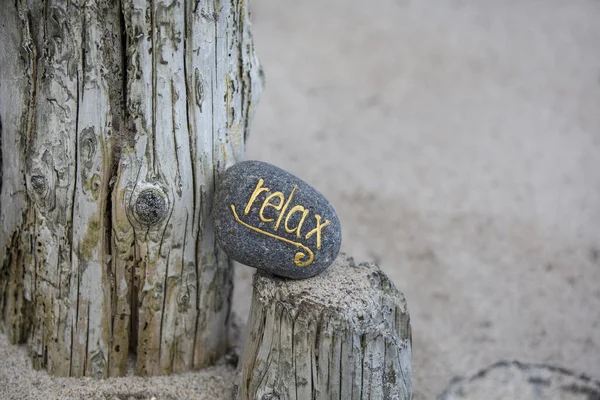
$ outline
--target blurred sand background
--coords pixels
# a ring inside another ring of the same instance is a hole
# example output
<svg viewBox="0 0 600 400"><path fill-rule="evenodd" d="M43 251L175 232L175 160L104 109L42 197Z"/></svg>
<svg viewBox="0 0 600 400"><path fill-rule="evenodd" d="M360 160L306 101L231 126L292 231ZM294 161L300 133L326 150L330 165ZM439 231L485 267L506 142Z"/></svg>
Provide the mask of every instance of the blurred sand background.
<svg viewBox="0 0 600 400"><path fill-rule="evenodd" d="M500 359L556 364L600 379L600 2L593 0L500 1L320 0L252 0L256 47L266 74L266 86L248 145L247 157L273 163L296 174L319 189L337 209L343 228L343 250L359 260L376 260L407 298L413 326L413 358L415 399L433 399L453 377L471 374ZM245 316L248 295L241 291L235 308ZM245 279L252 270L239 268L239 275Z"/></svg>
<svg viewBox="0 0 600 400"><path fill-rule="evenodd" d="M335 206L343 224L343 250L360 261L375 260L406 295L412 320L415 399L434 399L455 376L467 376L500 359L559 365L600 379L600 3L596 0L496 1L324 0L252 0L256 47L268 79L248 143L247 158L271 162L294 173L321 191ZM37 398L160 399L224 399L234 377L232 368L222 365L202 372L167 378L124 378L106 381L56 379L29 369L24 347L8 346L4 336L0 337L0 398ZM234 312L245 320L249 308L251 268L237 267Z"/></svg>

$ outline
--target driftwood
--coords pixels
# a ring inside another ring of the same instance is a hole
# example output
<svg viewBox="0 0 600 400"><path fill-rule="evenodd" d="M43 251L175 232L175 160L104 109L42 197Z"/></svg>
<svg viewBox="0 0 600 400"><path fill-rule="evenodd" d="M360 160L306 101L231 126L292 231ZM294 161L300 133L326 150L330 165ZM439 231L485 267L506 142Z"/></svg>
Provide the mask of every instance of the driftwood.
<svg viewBox="0 0 600 400"><path fill-rule="evenodd" d="M0 29L0 144L2 156L0 210L0 329L14 343L29 342L34 368L46 368L54 375L107 377L124 375L130 352L137 355L136 372L141 375L167 374L209 365L226 351L232 281L232 263L216 244L210 216L213 190L221 171L242 158L248 126L262 84L254 52L245 0L218 1L106 0L3 1Z"/></svg>
<svg viewBox="0 0 600 400"><path fill-rule="evenodd" d="M310 279L294 281L273 277L259 272L254 276L252 301L236 391L236 398L241 400L336 399L352 400L363 399L408 399L412 398L411 333L409 317L404 297L377 266L365 263L356 265L352 259L341 254L331 267L322 274Z"/></svg>
<svg viewBox="0 0 600 400"><path fill-rule="evenodd" d="M577 373L562 367L544 364L532 364L515 361L498 361L468 377L462 378L453 378L449 386L437 399L442 400L518 399L523 400L595 400L600 399L600 382L586 375Z"/></svg>

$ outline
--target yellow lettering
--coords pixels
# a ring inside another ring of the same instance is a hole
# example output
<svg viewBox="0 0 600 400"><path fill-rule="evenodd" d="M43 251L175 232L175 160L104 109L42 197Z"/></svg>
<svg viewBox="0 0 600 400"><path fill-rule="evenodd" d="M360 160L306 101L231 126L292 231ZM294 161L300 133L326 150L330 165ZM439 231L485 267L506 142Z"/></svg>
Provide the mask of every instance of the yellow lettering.
<svg viewBox="0 0 600 400"><path fill-rule="evenodd" d="M325 219L325 223L321 224L321 216L317 214L315 214L316 222L316 226L314 229L307 233L308 234L304 237L307 239L311 237L312 235L316 233L316 237L317 249L321 249L321 230L328 225L329 225L330 221Z"/></svg>
<svg viewBox="0 0 600 400"><path fill-rule="evenodd" d="M296 235L299 239L300 237L300 231L302 226L305 219L309 213L310 212L303 207L304 206L296 205L290 211L287 216L285 220L284 225L285 230L289 233L294 233L292 232L296 231ZM296 228L291 229L287 226L291 216L297 212L301 212L302 216Z"/></svg>
<svg viewBox="0 0 600 400"><path fill-rule="evenodd" d="M302 227L307 217L309 217L310 211L301 205L295 205L287 212L298 186L294 185L289 194L287 200L283 192L277 191L270 194L271 189L266 187L263 179L259 178L257 185L252 193L244 210L244 214L247 215L261 193L267 192L266 197L260 206L258 216L262 222L276 222L268 230L277 231L282 222L284 228L287 233L294 234L299 240L302 236ZM241 220L232 203L231 208L236 221L246 227L259 233L293 245L301 249L294 255L294 263L300 267L308 265L312 263L314 258L313 252L304 244L296 242L261 229L258 226L254 227ZM314 234L316 242L316 249L321 249L322 243L323 229L330 224L329 220L322 221L322 217L318 214L315 214L316 226L304 236L304 239L310 239ZM269 207L280 213L275 219L276 214L272 214L274 218L269 218L270 214L265 215ZM296 220L292 221L296 213L300 213L296 226L289 226Z"/></svg>
<svg viewBox="0 0 600 400"><path fill-rule="evenodd" d="M294 262L298 267L302 267L308 265L312 263L314 259L314 253L307 247L300 243L294 242L286 238L275 235L269 232L264 231L256 227L250 225L240 219L236 212L235 207L232 203L231 207L235 220L244 226L252 230L276 239L293 245L303 250L305 252L297 252L294 257Z"/></svg>
<svg viewBox="0 0 600 400"><path fill-rule="evenodd" d="M284 206L275 225L274 229L276 232L278 228L282 218L285 213L290 202L297 187L297 185L294 185L289 197Z"/></svg>
<svg viewBox="0 0 600 400"><path fill-rule="evenodd" d="M268 192L270 189L266 187L261 187L265 181L261 178L260 178L256 187L250 198L248 203L244 211L245 216L246 215L248 214L253 203L256 199L256 198L261 192L266 191Z"/></svg>
<svg viewBox="0 0 600 400"><path fill-rule="evenodd" d="M269 222L274 221L274 218L268 218L264 217L263 212L266 206L267 207L271 207L277 210L281 210L282 207L284 202L284 197L283 193L279 192L274 192L276 193L271 194L267 197L263 203L263 204L260 209L259 214L260 219L264 222ZM269 201L275 197L280 199L279 204L275 205Z"/></svg>

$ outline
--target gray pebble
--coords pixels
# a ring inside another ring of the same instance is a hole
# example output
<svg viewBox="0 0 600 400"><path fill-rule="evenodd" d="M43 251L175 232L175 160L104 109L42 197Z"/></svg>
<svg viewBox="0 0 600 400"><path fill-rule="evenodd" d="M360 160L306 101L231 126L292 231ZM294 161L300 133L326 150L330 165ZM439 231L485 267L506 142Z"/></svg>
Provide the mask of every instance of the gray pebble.
<svg viewBox="0 0 600 400"><path fill-rule="evenodd" d="M280 276L295 279L308 278L321 272L335 260L341 246L341 228L339 220L333 208L323 196L308 184L286 171L267 163L256 161L245 161L236 164L225 171L215 192L213 214L215 231L219 245L233 259L246 265Z"/></svg>

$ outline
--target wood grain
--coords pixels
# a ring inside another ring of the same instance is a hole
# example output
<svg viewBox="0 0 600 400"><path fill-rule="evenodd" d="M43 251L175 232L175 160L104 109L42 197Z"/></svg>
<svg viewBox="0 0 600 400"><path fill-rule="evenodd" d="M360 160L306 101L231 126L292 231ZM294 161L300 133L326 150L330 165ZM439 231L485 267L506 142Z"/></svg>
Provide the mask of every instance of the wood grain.
<svg viewBox="0 0 600 400"><path fill-rule="evenodd" d="M254 277L252 301L236 392L237 399L287 399L412 399L411 338L410 321L405 299L381 270L373 264L355 264L351 258L341 255L323 274L304 280L286 280L258 272Z"/></svg>
<svg viewBox="0 0 600 400"><path fill-rule="evenodd" d="M232 274L232 263L216 246L210 215L212 196L220 172L242 158L252 110L262 89L259 64L254 53L248 13L244 0L217 1L99 0L25 2L19 0L6 5L6 21L0 28L0 88L2 95L0 106L2 158L0 252L0 327L14 343L29 342L34 368L46 368L54 375L107 377L125 375L128 357L135 354L137 375L156 375L185 371L210 365L227 350Z"/></svg>

